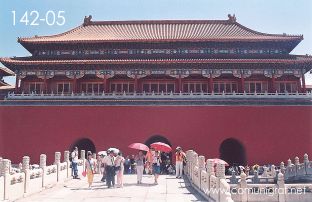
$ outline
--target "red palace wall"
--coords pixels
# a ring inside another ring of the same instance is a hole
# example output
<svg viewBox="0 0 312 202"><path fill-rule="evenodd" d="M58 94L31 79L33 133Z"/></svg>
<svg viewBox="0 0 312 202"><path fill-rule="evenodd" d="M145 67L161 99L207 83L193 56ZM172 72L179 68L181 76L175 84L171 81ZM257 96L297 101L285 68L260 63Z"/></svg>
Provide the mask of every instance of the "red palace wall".
<svg viewBox="0 0 312 202"><path fill-rule="evenodd" d="M212 158L219 157L219 147L223 140L232 137L240 141L245 146L248 164L280 163L296 156L302 157L304 153L312 154L312 106L307 106L0 106L0 156L11 159L13 163L19 163L24 155L29 155L34 163L39 161L39 154L47 153L49 162L53 162L54 152L67 150L75 141L81 138L90 138L94 143L98 152L109 147L116 147L121 149L125 155L137 152L126 147L132 142L144 142L153 135L161 135L167 138L174 148L179 145L186 149L194 149L201 155Z"/></svg>

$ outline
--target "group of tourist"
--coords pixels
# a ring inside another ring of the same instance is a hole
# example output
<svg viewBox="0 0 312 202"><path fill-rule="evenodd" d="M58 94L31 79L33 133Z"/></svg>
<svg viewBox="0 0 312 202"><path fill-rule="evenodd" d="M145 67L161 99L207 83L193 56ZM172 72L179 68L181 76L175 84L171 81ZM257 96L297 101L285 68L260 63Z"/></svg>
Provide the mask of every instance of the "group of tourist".
<svg viewBox="0 0 312 202"><path fill-rule="evenodd" d="M108 188L114 187L119 188L123 187L123 176L125 171L125 167L131 167L131 165L135 165L132 168L136 170L137 178L137 184L142 184L142 180L144 172L147 174L154 174L154 184L158 184L158 178L161 173L161 167L162 163L161 152L151 148L145 155L143 151L139 151L137 155L134 155L133 159L134 163L132 164L130 159L125 159L122 155L120 151L116 152L116 150L108 150L106 155L99 155L98 159L94 159L91 152L87 152L87 158L85 162L85 169L82 175L86 175L88 180L89 188L91 188L93 181L94 174L99 173L103 175L101 181L106 183ZM183 168L183 162L186 160L185 155L181 147L177 147L175 155L176 163L176 178L182 178ZM78 149L79 148L75 147L71 154L72 175L74 179L79 179L78 174ZM117 183L115 185L115 175L117 179Z"/></svg>

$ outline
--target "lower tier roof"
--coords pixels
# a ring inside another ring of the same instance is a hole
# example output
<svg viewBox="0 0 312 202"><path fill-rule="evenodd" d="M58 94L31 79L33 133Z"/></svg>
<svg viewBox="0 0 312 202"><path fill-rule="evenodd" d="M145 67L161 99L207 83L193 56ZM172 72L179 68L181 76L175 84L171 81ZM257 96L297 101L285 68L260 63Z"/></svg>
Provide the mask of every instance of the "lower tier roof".
<svg viewBox="0 0 312 202"><path fill-rule="evenodd" d="M297 56L293 58L277 59L220 59L216 58L210 59L212 58L206 59L38 59L30 57L26 57L20 58L17 57L13 58L0 58L0 62L7 65L34 65L41 64L39 65L46 64L146 64L175 63L275 63L292 64L307 63L312 64L312 56Z"/></svg>

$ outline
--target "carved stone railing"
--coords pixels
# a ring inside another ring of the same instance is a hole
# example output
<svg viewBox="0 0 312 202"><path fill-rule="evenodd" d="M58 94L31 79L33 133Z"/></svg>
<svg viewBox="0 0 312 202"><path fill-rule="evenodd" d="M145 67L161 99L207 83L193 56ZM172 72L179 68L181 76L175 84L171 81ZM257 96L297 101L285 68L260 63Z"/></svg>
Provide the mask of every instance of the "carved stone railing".
<svg viewBox="0 0 312 202"><path fill-rule="evenodd" d="M262 175L258 175L258 171L254 171L254 175L251 175L246 177L248 185L249 184L273 184L277 182L278 173L280 172L284 174L284 178L286 183L304 182L308 182L312 183L312 161L309 161L308 156L308 154L304 154L304 159L302 163L299 162L299 158L295 156L295 163L294 165L290 159L288 159L287 166L285 166L284 162L281 162L278 171L274 165L272 165L269 170L269 167L263 166L263 171ZM232 172L232 176L227 178L230 184L235 184L239 181L240 177L235 175L235 172Z"/></svg>
<svg viewBox="0 0 312 202"><path fill-rule="evenodd" d="M304 154L304 163L299 163L299 158L295 157L295 164L292 164L290 160L288 160L288 169L282 162L278 171L272 164L270 171L266 166L262 175L259 176L257 172L252 176L247 176L243 171L239 177L234 174L231 176L225 176L225 164L217 164L215 167L213 160L209 159L205 161L205 156L200 156L195 152L191 150L186 152L187 163L185 167L185 173L194 188L200 192L208 201L240 201L244 202L251 201L274 201L278 202L295 201L312 201L312 183L302 184L285 184L286 179L285 176L287 175L291 178L295 176L308 177L311 175L311 163L308 159L308 155ZM294 195L293 189L297 191Z"/></svg>
<svg viewBox="0 0 312 202"><path fill-rule="evenodd" d="M257 93L235 93L237 92L229 93L203 93L205 92L197 93L181 93L183 92L177 93L163 93L165 92L157 93L125 93L127 92L121 93L88 93L90 94L84 93L71 93L63 94L65 93L55 94L54 93L48 94L44 94L42 93L38 94L32 93L28 94L24 93L20 94L16 94L14 92L7 94L6 99L9 100L19 100L36 99L40 100L63 99L123 99L149 99L153 98L174 99L193 99L198 98L204 99L204 98L208 99L212 99L214 98L218 99L223 98L253 98L253 99L257 98L261 99L284 98L312 98L312 92L302 93Z"/></svg>
<svg viewBox="0 0 312 202"><path fill-rule="evenodd" d="M214 169L212 160L208 159L206 164L204 156L200 156L195 152L189 149L186 153L187 162L185 168L185 173L190 181L192 186L203 196L209 201L224 202L231 202L233 201L231 197L230 190L230 185L226 182L225 175L225 164L217 164L216 170Z"/></svg>
<svg viewBox="0 0 312 202"><path fill-rule="evenodd" d="M264 167L264 171L262 175L258 175L257 171L255 174L256 175L248 176L243 172L238 178L233 172L232 176L228 177L227 180L229 181L231 189L231 195L234 201L274 201L278 202L293 201L311 201L312 197L312 177L311 172L312 170L311 163L308 159L308 155L306 153L304 156L304 162L300 164L298 156L295 159L295 164L291 164L291 160L288 160L288 164L286 168L282 161L280 165L280 169L276 170L273 164L270 171L268 167ZM305 184L298 184L299 181L307 183ZM296 181L297 179L297 183L293 183Z"/></svg>
<svg viewBox="0 0 312 202"><path fill-rule="evenodd" d="M29 195L35 193L39 192L47 187L50 187L69 179L71 179L71 171L69 159L69 151L64 151L64 162L61 162L61 152L55 152L55 160L53 165L46 166L46 160L47 158L45 154L40 154L40 159L39 168L31 169L30 166L30 159L28 156L24 156L22 160L21 168L18 173L14 173L10 172L11 163L10 160L0 158L0 201L5 200L12 201ZM78 168L80 174L84 168L84 157L78 161Z"/></svg>

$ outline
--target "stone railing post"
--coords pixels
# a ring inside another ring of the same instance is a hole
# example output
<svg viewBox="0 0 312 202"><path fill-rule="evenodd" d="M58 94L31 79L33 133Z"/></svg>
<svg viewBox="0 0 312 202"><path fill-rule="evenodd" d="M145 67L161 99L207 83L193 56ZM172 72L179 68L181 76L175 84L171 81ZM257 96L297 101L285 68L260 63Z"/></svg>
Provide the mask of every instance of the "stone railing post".
<svg viewBox="0 0 312 202"><path fill-rule="evenodd" d="M278 201L280 202L284 202L286 201L285 190L285 186L284 175L282 173L278 173L277 178L278 194Z"/></svg>
<svg viewBox="0 0 312 202"><path fill-rule="evenodd" d="M192 150L187 150L186 153L186 160L187 158L186 163L186 173L189 178L190 176L190 156L192 152Z"/></svg>
<svg viewBox="0 0 312 202"><path fill-rule="evenodd" d="M217 163L216 172L216 177L218 178L217 181L217 189L220 189L220 183L221 179L225 179L225 165L220 163ZM222 193L221 192L218 193L219 197L218 198L220 202L221 196Z"/></svg>
<svg viewBox="0 0 312 202"><path fill-rule="evenodd" d="M12 166L11 165L11 160L9 160L9 173L11 174L12 173L11 170Z"/></svg>
<svg viewBox="0 0 312 202"><path fill-rule="evenodd" d="M207 183L208 181L208 188L210 191L210 177L211 175L215 175L214 170L214 161L212 159L208 159L206 162L206 169L208 178Z"/></svg>
<svg viewBox="0 0 312 202"><path fill-rule="evenodd" d="M264 170L262 175L260 176L264 177L268 177L268 167L264 166L263 165L263 170Z"/></svg>
<svg viewBox="0 0 312 202"><path fill-rule="evenodd" d="M57 183L60 179L60 170L61 156L61 152L55 152L55 162L54 163L57 167Z"/></svg>
<svg viewBox="0 0 312 202"><path fill-rule="evenodd" d="M1 164L3 164L2 160L3 162L3 158L1 156L0 158L0 177L3 176L3 168L2 170L3 165Z"/></svg>
<svg viewBox="0 0 312 202"><path fill-rule="evenodd" d="M219 163L217 163L216 170L216 177L220 178L221 179L225 179L225 164Z"/></svg>
<svg viewBox="0 0 312 202"><path fill-rule="evenodd" d="M299 158L297 155L295 158L295 163L294 161L295 166L296 170L295 168L296 175L298 175L298 168L300 164Z"/></svg>
<svg viewBox="0 0 312 202"><path fill-rule="evenodd" d="M81 153L80 158L82 161L82 169L85 170L85 150L81 150L80 153Z"/></svg>
<svg viewBox="0 0 312 202"><path fill-rule="evenodd" d="M41 154L40 157L40 165L39 165L42 170L42 187L46 186L45 185L45 181L46 169L46 162L47 158L45 154Z"/></svg>
<svg viewBox="0 0 312 202"><path fill-rule="evenodd" d="M283 161L282 163L281 161L280 165L280 169L281 173L285 174L283 173L285 173L285 169L286 169Z"/></svg>
<svg viewBox="0 0 312 202"><path fill-rule="evenodd" d="M217 181L217 189L220 189L220 185L221 179L225 179L225 165L220 163L217 163L216 168L216 177L218 178ZM222 191L220 191L218 194L219 195L218 199L219 197L219 201L222 201L220 200L221 198L221 194L224 194L220 192Z"/></svg>
<svg viewBox="0 0 312 202"><path fill-rule="evenodd" d="M295 162L294 163L296 166L300 164L299 157L296 156L295 158Z"/></svg>
<svg viewBox="0 0 312 202"><path fill-rule="evenodd" d="M247 202L248 197L247 194L248 194L247 191L247 184L246 177L247 177L245 173L243 171L240 176L241 178L240 182L239 183L239 187L242 191L241 192L240 199L241 197L241 202Z"/></svg>
<svg viewBox="0 0 312 202"><path fill-rule="evenodd" d="M271 168L271 177L275 178L276 176L277 178L276 173L275 167L276 169L275 165L272 165Z"/></svg>
<svg viewBox="0 0 312 202"><path fill-rule="evenodd" d="M199 176L199 188L202 189L202 175L201 177L202 170L205 170L205 156L199 156L198 159Z"/></svg>
<svg viewBox="0 0 312 202"><path fill-rule="evenodd" d="M25 193L27 193L29 188L30 178L30 169L29 171L30 157L28 156L24 156L22 162L22 170L25 174L24 192Z"/></svg>
<svg viewBox="0 0 312 202"><path fill-rule="evenodd" d="M193 162L191 161L193 161L192 157L193 155L193 151L190 151L188 159L189 172L188 170L189 174L189 178L191 181L192 171L192 166Z"/></svg>
<svg viewBox="0 0 312 202"><path fill-rule="evenodd" d="M85 150L81 150L80 153L81 154L80 157L81 160L85 160Z"/></svg>
<svg viewBox="0 0 312 202"><path fill-rule="evenodd" d="M194 172L194 167L197 166L198 166L198 154L195 152L193 152L192 161L192 172L191 177L193 184L194 182L195 177Z"/></svg>
<svg viewBox="0 0 312 202"><path fill-rule="evenodd" d="M9 170L10 164L10 160L6 159L3 159L2 162L2 169L3 173L2 171L4 178L4 200L8 200L8 194L10 183L10 174Z"/></svg>
<svg viewBox="0 0 312 202"><path fill-rule="evenodd" d="M214 166L214 161L212 159L208 159L206 163L207 174L208 173L210 175L215 175Z"/></svg>
<svg viewBox="0 0 312 202"><path fill-rule="evenodd" d="M66 169L67 173L66 174L66 178L69 178L71 175L70 163L69 159L69 155L70 155L69 151L64 151L64 161L66 164Z"/></svg>
<svg viewBox="0 0 312 202"><path fill-rule="evenodd" d="M187 156L188 170L188 175L191 180L192 168L192 159L193 151L191 150L189 150L188 157Z"/></svg>
<svg viewBox="0 0 312 202"><path fill-rule="evenodd" d="M306 176L309 172L308 172L310 168L308 166L309 163L308 154L305 153L304 156L304 160L305 172Z"/></svg>

